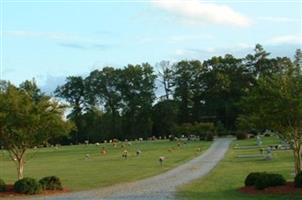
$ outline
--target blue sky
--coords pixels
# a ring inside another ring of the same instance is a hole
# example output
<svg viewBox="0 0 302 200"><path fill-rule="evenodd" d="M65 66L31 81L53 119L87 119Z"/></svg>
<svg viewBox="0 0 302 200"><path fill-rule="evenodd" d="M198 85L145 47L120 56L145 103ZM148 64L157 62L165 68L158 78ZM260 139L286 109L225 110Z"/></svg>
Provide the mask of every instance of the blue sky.
<svg viewBox="0 0 302 200"><path fill-rule="evenodd" d="M206 59L212 56L232 53L237 56L243 56L251 52L256 43L260 43L275 56L291 56L297 48L302 48L302 1L284 1L280 0L268 1L255 0L227 1L220 0L212 1L185 0L137 1L85 1L75 0L71 1L19 0L0 0L2 8L1 16L2 26L2 78L17 84L27 79L35 78L40 86L49 91L64 81L65 77L71 75L86 75L92 70L106 66L123 67L129 63L136 64L144 62L148 62L153 65L162 60L169 60L174 62L183 59Z"/></svg>

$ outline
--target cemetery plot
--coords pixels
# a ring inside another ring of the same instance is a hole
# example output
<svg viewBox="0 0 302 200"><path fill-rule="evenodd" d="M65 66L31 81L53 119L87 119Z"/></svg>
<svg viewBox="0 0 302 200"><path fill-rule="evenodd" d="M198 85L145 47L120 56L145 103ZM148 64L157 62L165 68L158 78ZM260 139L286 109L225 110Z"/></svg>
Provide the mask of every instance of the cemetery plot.
<svg viewBox="0 0 302 200"><path fill-rule="evenodd" d="M199 141L174 141L162 140L144 141L139 139L136 141L129 141L125 142L113 141L105 143L100 142L95 144L87 143L79 145L62 146L58 147L36 148L28 152L25 172L25 176L38 179L45 176L54 175L60 177L64 186L71 191L89 189L116 184L117 183L132 181L144 178L158 174L168 170L189 160L200 154L208 148L211 142ZM8 184L14 183L16 180L15 166L5 151L1 151L0 156L0 177ZM165 158L162 163L158 162L161 155Z"/></svg>
<svg viewBox="0 0 302 200"><path fill-rule="evenodd" d="M244 181L247 175L251 172L263 172L263 171L280 174L288 181L293 181L294 175L292 152L287 150L273 150L273 160L267 160L260 158L248 158L240 159L236 157L239 155L253 155L260 154L258 149L239 149L234 148L236 146L256 146L255 138L245 140L237 141L233 141L233 149L231 147L225 157L212 172L207 176L183 187L179 189L178 198L182 199L198 200L203 199L221 199L244 200L252 200L256 199L267 200L301 200L302 193L298 190L294 193L284 192L284 188L290 188L290 183L285 186L278 186L283 190L282 194L275 194L272 192L259 192L253 195L243 193L239 191L244 185ZM280 140L275 137L264 137L262 146L268 147L269 146L279 144Z"/></svg>

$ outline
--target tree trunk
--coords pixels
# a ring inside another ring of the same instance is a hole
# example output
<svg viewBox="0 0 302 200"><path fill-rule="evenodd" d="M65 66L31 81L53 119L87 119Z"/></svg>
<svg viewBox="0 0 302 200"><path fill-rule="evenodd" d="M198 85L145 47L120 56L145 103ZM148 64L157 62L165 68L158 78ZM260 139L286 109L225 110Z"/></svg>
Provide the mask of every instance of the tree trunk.
<svg viewBox="0 0 302 200"><path fill-rule="evenodd" d="M293 149L294 156L295 168L295 173L297 174L301 172L301 144L297 144Z"/></svg>
<svg viewBox="0 0 302 200"><path fill-rule="evenodd" d="M17 160L17 166L18 164L17 168L18 180L22 179L23 178L24 166L24 161L23 157Z"/></svg>

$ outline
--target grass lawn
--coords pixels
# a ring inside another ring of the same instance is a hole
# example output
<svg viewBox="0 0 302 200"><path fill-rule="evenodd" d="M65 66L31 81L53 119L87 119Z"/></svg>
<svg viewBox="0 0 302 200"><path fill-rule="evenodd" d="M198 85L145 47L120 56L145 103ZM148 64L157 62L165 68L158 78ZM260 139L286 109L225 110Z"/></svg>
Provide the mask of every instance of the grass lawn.
<svg viewBox="0 0 302 200"><path fill-rule="evenodd" d="M203 152L210 146L211 142L203 142L197 141L188 143L178 147L177 142L163 141L146 141L142 142L132 142L132 145L126 147L129 153L128 160L122 159L121 155L125 148L121 148L121 143L115 149L112 144L102 144L98 146L92 144L90 145L63 146L58 149L52 148L44 148L28 151L24 175L27 177L33 177L39 179L45 176L55 175L61 178L64 186L73 191L78 190L90 189L114 184L124 182L140 179L160 173L187 161L200 154L196 149L200 147ZM0 177L7 183L14 183L16 180L16 166L9 158L7 152L3 151L0 154ZM158 159L161 155L166 157L163 167L160 167ZM107 155L101 155L100 151L103 146L107 149ZM140 149L142 153L138 158L136 155L136 149ZM89 159L84 156L87 154L91 155ZM171 152L167 151L171 148L175 149Z"/></svg>
<svg viewBox="0 0 302 200"><path fill-rule="evenodd" d="M276 195L248 195L238 192L237 189L243 186L245 178L250 172L263 171L281 173L287 180L293 181L294 175L293 177L294 165L291 150L287 151L273 151L273 160L269 161L262 160L259 158L236 158L236 155L243 154L259 154L259 150L253 149L246 150L230 148L225 157L212 172L205 177L183 187L179 188L178 199L201 200L199 199L230 200L248 200L252 199L263 200L295 200L302 199L302 194ZM256 139L248 139L250 140L238 141L234 141L231 146L235 146L236 144L245 146L256 145ZM279 142L275 137L271 137L269 138L263 138L263 145L274 144L278 144Z"/></svg>

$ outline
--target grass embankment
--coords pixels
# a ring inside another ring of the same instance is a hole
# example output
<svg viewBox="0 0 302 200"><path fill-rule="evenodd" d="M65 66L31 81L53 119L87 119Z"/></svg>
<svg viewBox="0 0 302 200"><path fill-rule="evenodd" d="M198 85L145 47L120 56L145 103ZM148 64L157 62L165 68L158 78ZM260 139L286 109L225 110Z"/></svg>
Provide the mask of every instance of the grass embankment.
<svg viewBox="0 0 302 200"><path fill-rule="evenodd" d="M25 176L39 179L45 176L55 175L61 178L64 186L72 191L89 189L116 184L117 183L126 182L140 179L161 173L197 156L201 153L195 150L200 147L202 152L210 146L211 142L189 142L178 147L177 142L163 141L145 141L143 142L132 142L131 146L124 144L126 148L122 148L120 143L115 149L112 144L102 144L98 146L91 144L87 146L83 145L63 146L57 149L53 148L43 148L35 150L31 150L27 155L27 161L25 167ZM9 158L7 153L2 151L0 155L0 177L7 183L14 183L16 180L16 166ZM163 167L160 167L158 159L161 155L166 157ZM122 159L122 153L126 149L129 151L128 160ZM107 155L101 155L100 151L104 146L107 151ZM137 148L141 150L142 154L137 157L136 152ZM86 158L86 154L89 154L90 158ZM168 149L175 149L170 152Z"/></svg>
<svg viewBox="0 0 302 200"><path fill-rule="evenodd" d="M244 185L245 177L251 172L263 171L279 173L283 175L288 181L293 181L294 165L291 150L281 151L273 151L273 160L268 161L260 158L236 158L237 155L254 154L259 154L259 149L234 149L233 147L237 144L240 146L245 146L256 145L256 139L248 139L250 140L234 141L231 148L230 148L225 157L212 172L205 177L183 187L179 188L178 199L201 200L199 199L232 200L250 200L254 199L261 200L295 200L302 199L302 194L274 195L249 195L240 193L237 189ZM278 139L273 137L268 138L263 138L263 146L280 143Z"/></svg>

